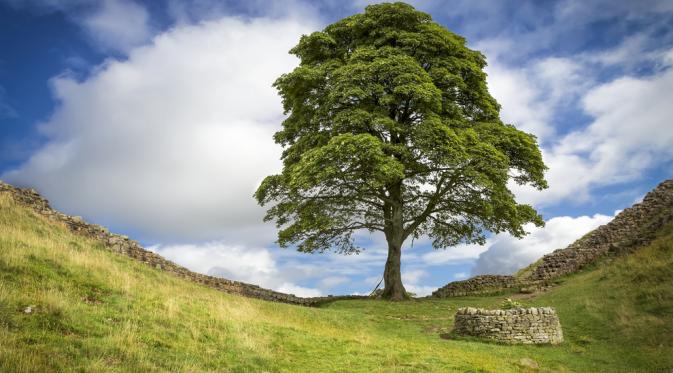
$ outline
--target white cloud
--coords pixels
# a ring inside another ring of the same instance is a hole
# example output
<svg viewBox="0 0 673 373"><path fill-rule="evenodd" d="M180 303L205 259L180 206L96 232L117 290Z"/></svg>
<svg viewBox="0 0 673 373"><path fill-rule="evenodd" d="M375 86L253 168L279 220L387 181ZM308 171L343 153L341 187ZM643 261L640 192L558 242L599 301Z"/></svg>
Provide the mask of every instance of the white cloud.
<svg viewBox="0 0 673 373"><path fill-rule="evenodd" d="M297 296L304 297L317 297L323 295L319 290L310 288L303 287L288 283L285 283L275 289L280 292L288 294L293 294Z"/></svg>
<svg viewBox="0 0 673 373"><path fill-rule="evenodd" d="M83 27L94 40L96 45L104 49L108 49L125 52L148 41L151 36L151 29L149 24L150 18L146 9L142 6L132 1L124 0L102 0L99 6L94 12L83 17L80 22Z"/></svg>
<svg viewBox="0 0 673 373"><path fill-rule="evenodd" d="M505 58L514 45L514 41L503 39L489 39L476 44L476 49L483 51L488 57L489 64L486 68L489 91L501 105L501 117L505 122L514 124L523 131L534 134L542 144L553 140L557 131L555 127L554 116L559 109L563 109L576 102L579 97L591 87L592 79L587 73L586 68L580 61L571 59L551 56L535 59L523 66L512 66L504 62Z"/></svg>
<svg viewBox="0 0 673 373"><path fill-rule="evenodd" d="M586 52L564 58L547 56L520 66L511 66L503 61L514 43L509 39L490 39L478 43L477 48L485 51L489 59L488 78L490 92L502 105L501 116L505 122L514 123L518 128L536 135L542 148L543 157L549 169L546 175L550 188L542 192L530 187L510 184L519 201L539 206L551 206L569 199L578 204L589 199L593 188L636 180L649 168L668 164L673 158L673 126L665 119L673 117L673 90L669 89L673 82L673 50L656 45L650 33L640 33L629 37L613 48L596 52ZM626 74L602 83L595 79L604 67L622 70ZM636 66L652 66L654 72L648 76L627 75ZM569 118L590 118L585 126Z"/></svg>
<svg viewBox="0 0 673 373"><path fill-rule="evenodd" d="M415 284L419 282L422 278L427 277L428 273L424 270L420 269L413 269L411 270L403 271L401 275L403 283Z"/></svg>
<svg viewBox="0 0 673 373"><path fill-rule="evenodd" d="M167 259L180 264L193 271L214 276L255 284L263 287L300 296L321 296L321 290L298 286L293 281L306 278L312 272L292 266L279 266L278 262L269 250L257 248L232 246L220 241L201 244L157 245L147 248L161 255ZM334 286L337 282L335 277L328 277L323 280L329 282Z"/></svg>
<svg viewBox="0 0 673 373"><path fill-rule="evenodd" d="M350 282L350 281L349 277L343 276L329 276L320 280L318 284L319 287L325 289L330 289L338 285L344 284Z"/></svg>
<svg viewBox="0 0 673 373"><path fill-rule="evenodd" d="M461 280L465 279L469 277L469 273L465 272L459 272L453 274L453 279L456 280Z"/></svg>
<svg viewBox="0 0 673 373"><path fill-rule="evenodd" d="M429 295L432 291L436 290L436 287L430 286L424 286L420 284L423 278L428 277L429 273L422 269L417 268L415 269L406 270L402 272L402 280L407 291L413 293L417 296L424 296Z"/></svg>
<svg viewBox="0 0 673 373"><path fill-rule="evenodd" d="M218 275L232 279L256 283L264 282L277 271L276 262L268 250L251 248L231 247L221 242L212 242L198 245L194 244L172 245L165 246L155 245L147 249L158 253L167 259L175 261L195 272Z"/></svg>
<svg viewBox="0 0 673 373"><path fill-rule="evenodd" d="M131 49L148 41L152 35L150 15L144 6L133 0L0 0L17 9L25 9L40 14L56 12L61 12L71 21L81 27L96 47L104 51L113 51L125 53Z"/></svg>
<svg viewBox="0 0 673 373"><path fill-rule="evenodd" d="M651 38L647 34L640 33L627 38L616 47L603 51L588 54L584 57L587 61L607 65L613 65L626 64L630 66L633 66L642 62L646 58L651 58L652 56L645 52L646 47Z"/></svg>
<svg viewBox="0 0 673 373"><path fill-rule="evenodd" d="M437 290L437 286L426 286L414 284L404 284L405 288L407 292L413 293L415 297L423 297L429 295L434 291Z"/></svg>
<svg viewBox="0 0 673 373"><path fill-rule="evenodd" d="M550 188L542 193L528 188L514 187L521 201L538 205L551 205L570 198L577 202L587 199L593 187L620 183L635 180L651 167L668 163L673 159L673 127L667 119L673 117L673 89L673 69L668 69L652 76L638 77L625 76L595 87L587 92L582 99L583 111L594 119L588 126L569 133L552 146L544 151L544 159L549 168L547 176Z"/></svg>
<svg viewBox="0 0 673 373"><path fill-rule="evenodd" d="M437 249L422 255L421 258L426 265L440 265L462 263L476 260L480 254L487 250L490 241L489 239L485 245L473 244L461 244L443 249Z"/></svg>
<svg viewBox="0 0 673 373"><path fill-rule="evenodd" d="M535 85L534 78L530 72L524 69L509 68L499 63L495 59L490 61L487 68L489 91L502 106L501 115L503 121L514 124L523 131L534 134L541 139L545 139L553 135L554 130L550 122L553 107L543 104L539 89Z"/></svg>
<svg viewBox="0 0 673 373"><path fill-rule="evenodd" d="M563 248L590 231L610 221L614 217L597 214L593 216L582 216L575 218L566 216L553 218L547 221L545 227L539 228L531 224L526 225L526 231L530 233L522 239L518 239L508 234L500 234L491 239L485 251L480 255L472 271L473 274L511 274L531 263L553 250Z"/></svg>
<svg viewBox="0 0 673 373"><path fill-rule="evenodd" d="M544 98L544 104L553 108L573 103L577 97L591 87L592 78L586 75L586 67L579 62L569 58L553 57L548 57L537 61L531 67L533 72L539 85L538 90ZM548 120L551 118L544 118Z"/></svg>
<svg viewBox="0 0 673 373"><path fill-rule="evenodd" d="M262 177L280 170L280 148L272 142L272 134L281 127L282 113L279 97L271 85L278 76L291 70L297 63L287 52L310 27L295 21L257 19L249 22L227 17L219 21L177 28L156 38L151 45L131 50L127 61L108 61L86 81L79 82L65 75L53 80L54 94L61 103L54 114L41 128L50 141L18 169L4 174L2 178L17 184L34 186L66 211L118 226L133 227L142 239L163 242L173 241L226 239L229 244L267 245L276 237L273 225L261 223L264 209L256 205L252 195Z"/></svg>
<svg viewBox="0 0 673 373"><path fill-rule="evenodd" d="M562 2L556 7L559 23L566 21L575 24L595 22L601 20L617 17L628 19L635 19L640 18L647 13L664 13L673 11L673 5L670 1L664 0L643 0L636 2L603 0L588 2L580 0L567 0Z"/></svg>

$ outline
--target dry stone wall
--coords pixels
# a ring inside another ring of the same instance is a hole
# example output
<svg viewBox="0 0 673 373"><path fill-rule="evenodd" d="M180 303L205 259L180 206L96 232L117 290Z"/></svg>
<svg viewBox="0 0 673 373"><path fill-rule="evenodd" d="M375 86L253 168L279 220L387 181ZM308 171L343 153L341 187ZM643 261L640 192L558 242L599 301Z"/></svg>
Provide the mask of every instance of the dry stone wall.
<svg viewBox="0 0 673 373"><path fill-rule="evenodd" d="M546 281L567 274L575 272L611 252L618 254L630 252L654 239L658 231L665 225L673 220L673 180L668 180L663 182L645 196L642 202L622 211L610 222L594 230L564 249L558 250L544 256L539 264L524 281Z"/></svg>
<svg viewBox="0 0 673 373"><path fill-rule="evenodd" d="M112 233L102 226L86 223L82 218L61 213L51 208L48 201L32 189L20 189L0 181L0 193L9 193L16 202L31 209L50 220L66 225L73 233L96 240L112 251L132 258L157 269L172 273L174 275L224 292L234 294L271 301L307 306L315 306L325 302L344 299L367 298L360 296L336 296L304 298L267 289L251 284L196 273L165 259L159 255L145 249L136 241L132 240L125 236Z"/></svg>
<svg viewBox="0 0 673 373"><path fill-rule="evenodd" d="M481 275L465 280L452 282L433 292L431 296L437 298L442 298L459 296L485 294L497 292L502 290L519 286L518 282L513 276L493 275Z"/></svg>
<svg viewBox="0 0 673 373"><path fill-rule="evenodd" d="M549 307L523 308L504 310L488 310L468 307L459 309L455 316L454 333L458 335L475 337L510 344L558 344L563 342L563 335L559 319L554 309Z"/></svg>
<svg viewBox="0 0 673 373"><path fill-rule="evenodd" d="M557 250L542 257L528 273L520 278L509 276L477 276L467 280L451 282L432 293L432 297L442 298L456 296L487 294L510 288L535 289L548 287L555 278L578 271L587 265L596 261L610 253L619 254L628 253L653 240L663 226L673 221L673 180L666 180L645 196L642 202L622 211L609 223L599 227L565 248Z"/></svg>

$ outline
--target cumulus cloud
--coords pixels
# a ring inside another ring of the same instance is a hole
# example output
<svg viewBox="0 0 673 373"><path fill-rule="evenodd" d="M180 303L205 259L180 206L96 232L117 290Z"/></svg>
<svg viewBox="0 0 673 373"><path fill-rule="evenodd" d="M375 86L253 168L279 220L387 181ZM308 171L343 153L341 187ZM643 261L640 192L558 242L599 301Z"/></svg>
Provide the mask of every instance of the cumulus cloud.
<svg viewBox="0 0 673 373"><path fill-rule="evenodd" d="M415 297L422 297L430 295L433 291L437 290L437 286L429 286L414 284L404 284L405 288L407 292L413 293Z"/></svg>
<svg viewBox="0 0 673 373"><path fill-rule="evenodd" d="M421 285L422 280L429 276L428 272L422 269L417 268L408 270L402 272L402 280L407 291L413 293L417 296L424 296L428 295L433 292L437 288L432 286L427 286Z"/></svg>
<svg viewBox="0 0 673 373"><path fill-rule="evenodd" d="M81 18L80 22L84 28L94 40L96 44L104 49L110 49L118 51L127 51L133 47L143 44L151 37L150 19L149 14L144 7L132 1L122 0L103 0L99 7L93 12Z"/></svg>
<svg viewBox="0 0 673 373"><path fill-rule="evenodd" d="M550 120L553 111L551 105L537 103L539 90L531 79L530 75L525 69L512 69L496 63L492 63L487 67L489 90L502 106L501 117L506 122L516 124L519 129L534 134L541 139L545 139L553 135L554 129Z"/></svg>
<svg viewBox="0 0 673 373"><path fill-rule="evenodd" d="M214 241L198 244L170 244L150 246L148 249L193 271L210 275L259 285L263 287L302 296L315 296L341 293L345 287L357 288L364 291L371 290L381 279L381 275L365 278L363 282L354 283L353 279L370 273L381 273L385 259L385 252L380 250L367 251L357 255L344 256L331 253L309 257L295 251L231 245L225 241ZM434 290L428 287L424 290L419 285L427 275L426 271L415 269L403 273L404 281L420 291ZM316 284L309 287L299 284Z"/></svg>
<svg viewBox="0 0 673 373"><path fill-rule="evenodd" d="M323 295L319 290L300 286L288 283L283 283L282 285L276 288L277 291L288 294L293 294L302 297L317 297Z"/></svg>
<svg viewBox="0 0 673 373"><path fill-rule="evenodd" d="M466 279L469 277L469 273L465 272L458 272L453 274L453 279L456 280L461 280Z"/></svg>
<svg viewBox="0 0 673 373"><path fill-rule="evenodd" d="M539 205L551 205L570 198L576 201L586 200L594 187L615 184L635 180L651 167L673 161L673 128L667 119L673 117L673 92L670 88L673 84L673 69L667 69L653 75L642 77L626 76L596 86L583 95L581 103L583 111L593 119L588 126L571 132L542 152L549 169L547 176L550 188L541 193L528 188L514 187L522 201Z"/></svg>
<svg viewBox="0 0 673 373"><path fill-rule="evenodd" d="M329 276L324 278L319 281L318 286L325 289L330 289L338 285L344 284L349 282L350 281L349 277L343 276Z"/></svg>
<svg viewBox="0 0 673 373"><path fill-rule="evenodd" d="M419 269L411 269L413 270L408 270L403 272L402 275L402 280L403 282L411 284L418 283L422 278L427 276L428 274L425 270Z"/></svg>
<svg viewBox="0 0 673 373"><path fill-rule="evenodd" d="M277 272L276 262L268 250L251 248L232 247L220 242L212 242L198 245L194 244L172 245L164 246L158 245L147 248L169 259L178 261L187 268L200 273L216 275L241 281L258 283L267 280Z"/></svg>
<svg viewBox="0 0 673 373"><path fill-rule="evenodd" d="M599 214L591 216L581 216L576 218L565 216L553 218L547 221L545 227L540 228L530 224L525 227L529 234L522 239L518 239L508 234L500 234L491 239L484 252L480 254L472 271L472 275L485 274L511 274L531 263L553 250L565 247L585 234L601 225L608 223L614 217Z"/></svg>
<svg viewBox="0 0 673 373"><path fill-rule="evenodd" d="M593 85L593 80L584 64L576 59L552 56L533 58L525 64L512 65L505 62L507 54L514 46L514 40L490 39L477 43L475 48L482 51L487 55L489 63L485 70L488 75L489 91L501 105L501 117L505 122L514 124L520 129L536 136L542 145L555 139L558 131L554 116L560 109L566 109L577 101Z"/></svg>
<svg viewBox="0 0 673 373"><path fill-rule="evenodd" d="M461 244L444 249L433 250L422 255L421 257L424 263L428 265L442 265L469 262L477 259L481 253L487 250L488 245L490 241L487 240L487 243L483 245L475 244Z"/></svg>
<svg viewBox="0 0 673 373"><path fill-rule="evenodd" d="M285 266L279 266L278 262L269 250L261 248L232 246L220 241L201 244L164 245L151 246L148 249L157 253L170 260L177 262L193 271L214 276L250 283L275 290L300 296L318 296L322 294L320 290L296 285L293 281L306 277L308 272ZM335 277L329 277L322 279L332 286L340 283Z"/></svg>
<svg viewBox="0 0 673 373"><path fill-rule="evenodd" d="M82 28L96 47L104 51L125 52L148 41L152 35L150 16L146 8L142 5L132 0L1 0L18 9L25 9L40 14L58 12L65 14L70 20Z"/></svg>
<svg viewBox="0 0 673 373"><path fill-rule="evenodd" d="M666 104L673 101L673 92L669 88L673 80L672 58L673 52L670 48L653 48L653 34L643 32L627 38L613 48L594 52L585 52L567 57L548 56L534 59L522 65L507 64L504 57L512 47L512 41L504 39L485 40L477 44L477 48L483 50L489 58L488 75L489 90L502 106L501 116L505 122L514 123L519 128L537 136L542 148L543 157L549 169L547 176L550 188L542 192L530 187L511 185L520 201L540 207L551 206L570 200L580 203L589 199L594 188L628 182L636 180L651 168L667 164L673 160L673 132L667 119L673 115L673 106ZM623 72L606 81L598 81L598 74L604 67ZM636 66L650 66L653 70L645 76L632 69Z"/></svg>
<svg viewBox="0 0 673 373"><path fill-rule="evenodd" d="M282 113L279 96L270 84L280 75L292 69L298 62L286 52L312 27L296 21L258 19L246 22L231 17L194 26L184 26L158 36L150 45L132 50L125 61L109 60L88 79L80 82L67 75L59 76L52 81L55 96L60 103L54 115L40 127L48 139L47 143L19 168L3 174L2 178L14 183L35 186L58 206L71 213L81 215L119 227L133 227L145 240L164 242L175 240L209 240L225 238L232 244L266 245L273 241L275 234L272 226L262 224L263 209L256 205L251 195L263 177L279 170L280 148L273 143L272 134L281 127Z"/></svg>

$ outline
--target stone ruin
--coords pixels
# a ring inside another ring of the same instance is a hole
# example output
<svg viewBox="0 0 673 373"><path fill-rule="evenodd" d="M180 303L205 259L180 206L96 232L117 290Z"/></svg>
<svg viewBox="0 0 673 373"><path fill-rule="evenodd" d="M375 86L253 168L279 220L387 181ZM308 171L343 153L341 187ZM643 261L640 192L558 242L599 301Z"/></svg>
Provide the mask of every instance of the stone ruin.
<svg viewBox="0 0 673 373"><path fill-rule="evenodd" d="M454 331L455 335L475 337L508 344L558 344L563 342L563 335L559 319L554 309L549 307L520 308L504 310L491 310L467 307L459 309L455 316Z"/></svg>

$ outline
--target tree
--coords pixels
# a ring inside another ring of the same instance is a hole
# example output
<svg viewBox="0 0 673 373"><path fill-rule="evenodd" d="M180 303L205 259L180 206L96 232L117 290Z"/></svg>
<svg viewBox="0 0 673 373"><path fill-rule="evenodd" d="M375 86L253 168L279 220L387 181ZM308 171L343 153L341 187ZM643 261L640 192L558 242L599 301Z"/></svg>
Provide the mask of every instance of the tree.
<svg viewBox="0 0 673 373"><path fill-rule="evenodd" d="M499 105L487 90L484 55L466 47L464 39L432 21L431 17L404 3L369 5L364 13L353 15L328 26L322 31L303 36L290 52L300 58L300 65L291 72L283 75L274 84L282 98L287 117L273 139L284 147L282 173L266 177L254 195L260 205L271 204L264 220L275 220L279 229L278 242L281 247L296 245L298 251L310 253L331 250L343 253L360 252L353 235L357 230L382 231L388 243L388 256L384 271L384 297L395 301L408 298L401 279L401 252L404 242L411 237L430 236L434 248L443 248L461 243L484 243L486 232L508 232L517 237L525 235L522 225L531 222L539 226L544 222L531 206L517 203L508 186L509 181L545 189L544 165L535 137L500 121Z"/></svg>

